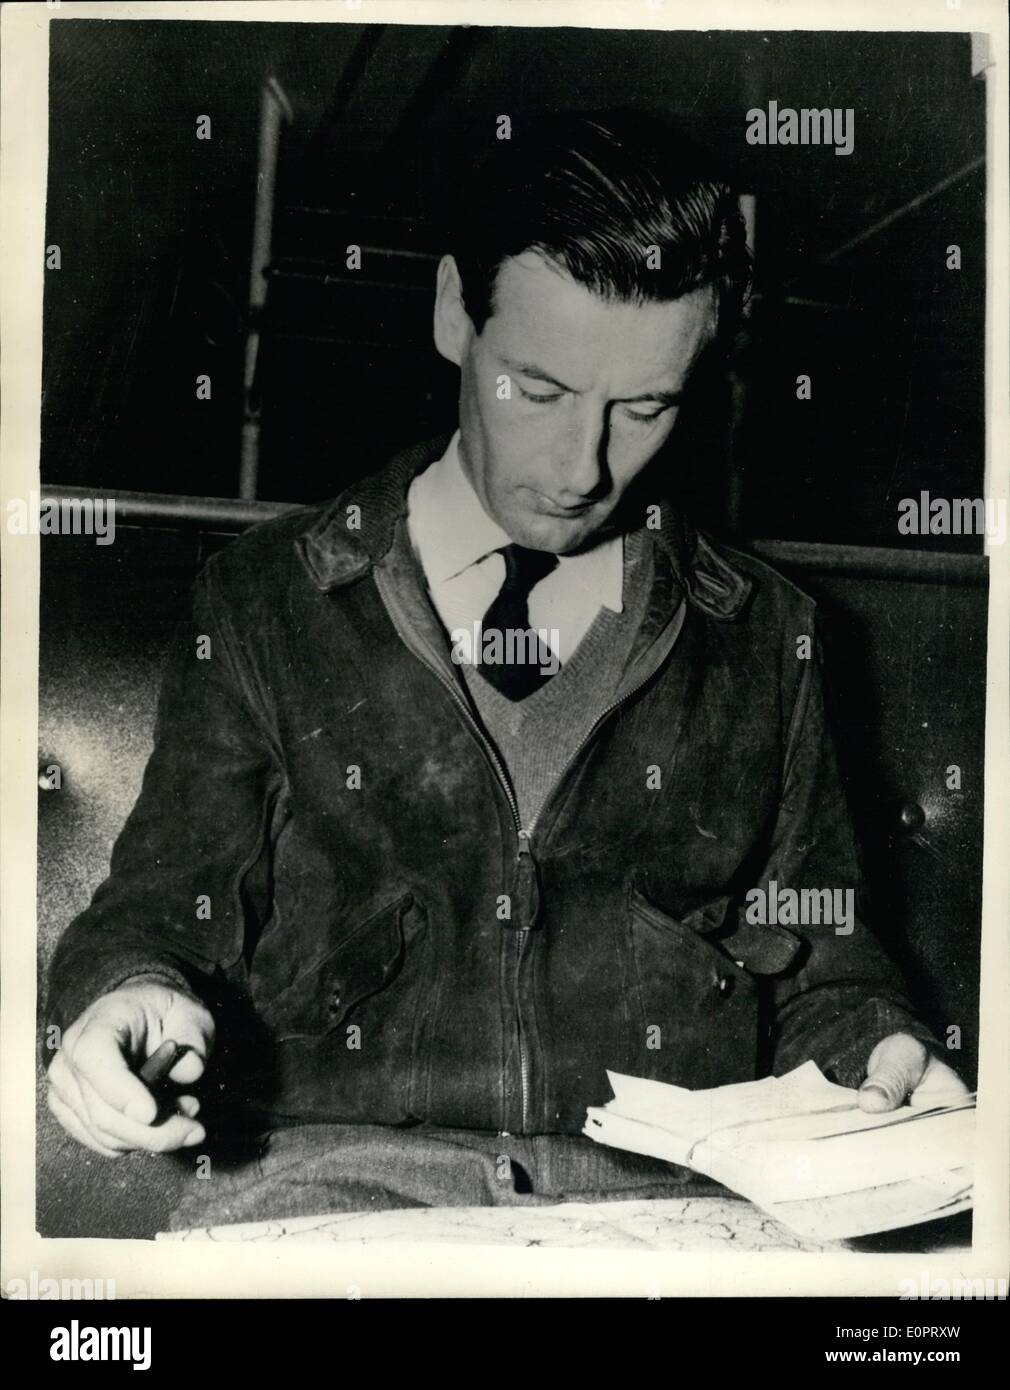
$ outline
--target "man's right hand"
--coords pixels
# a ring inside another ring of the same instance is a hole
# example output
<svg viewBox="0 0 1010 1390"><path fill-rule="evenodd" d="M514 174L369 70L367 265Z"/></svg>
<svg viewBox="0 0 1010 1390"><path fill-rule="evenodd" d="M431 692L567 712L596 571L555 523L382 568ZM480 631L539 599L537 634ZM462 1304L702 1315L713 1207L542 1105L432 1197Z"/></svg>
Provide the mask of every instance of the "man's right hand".
<svg viewBox="0 0 1010 1390"><path fill-rule="evenodd" d="M48 1107L64 1129L87 1148L111 1158L133 1150L167 1152L203 1142L206 1130L195 1118L200 1104L194 1095L181 1094L176 1102L179 1113L156 1125L157 1100L135 1073L165 1040L171 1039L188 1048L168 1074L171 1081L184 1086L193 1084L202 1075L213 1044L215 1025L207 1008L165 983L143 979L127 983L93 1002L68 1029L48 1070Z"/></svg>

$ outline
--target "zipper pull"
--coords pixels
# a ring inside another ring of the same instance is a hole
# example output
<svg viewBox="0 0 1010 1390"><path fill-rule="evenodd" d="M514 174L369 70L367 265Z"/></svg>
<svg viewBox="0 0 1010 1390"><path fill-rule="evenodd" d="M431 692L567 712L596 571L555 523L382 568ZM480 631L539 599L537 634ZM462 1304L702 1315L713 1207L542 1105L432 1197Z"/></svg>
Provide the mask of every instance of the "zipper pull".
<svg viewBox="0 0 1010 1390"><path fill-rule="evenodd" d="M531 846L531 831L521 829L518 834L516 867L511 894L511 917L508 925L518 930L530 930L537 927L541 903L538 870Z"/></svg>

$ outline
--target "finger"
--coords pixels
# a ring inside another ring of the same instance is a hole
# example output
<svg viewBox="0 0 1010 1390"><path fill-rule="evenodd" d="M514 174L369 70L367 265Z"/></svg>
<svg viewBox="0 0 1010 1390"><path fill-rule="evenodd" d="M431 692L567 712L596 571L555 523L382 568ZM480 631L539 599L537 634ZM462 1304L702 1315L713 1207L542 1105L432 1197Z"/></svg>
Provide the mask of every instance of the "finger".
<svg viewBox="0 0 1010 1390"><path fill-rule="evenodd" d="M121 1112L114 1111L103 1102L84 1077L68 1068L66 1086L60 1098L75 1116L80 1126L107 1151L112 1151L117 1154L129 1151L137 1147L131 1135L125 1134L114 1119L110 1124L108 1116L117 1116L122 1120Z"/></svg>
<svg viewBox="0 0 1010 1390"><path fill-rule="evenodd" d="M190 1000L180 999L169 1012L163 1023L163 1036L174 1040L186 1050L169 1072L170 1079L180 1085L192 1085L204 1072L207 1058L212 1050L215 1030L212 1016L206 1009Z"/></svg>
<svg viewBox="0 0 1010 1390"><path fill-rule="evenodd" d="M64 1106L76 1116L79 1124L89 1131L93 1133L86 1100L83 1094L81 1080L71 1063L62 1056L51 1066L49 1076L50 1088Z"/></svg>
<svg viewBox="0 0 1010 1390"><path fill-rule="evenodd" d="M205 1057L190 1047L172 1068L168 1074L171 1081L179 1085L192 1085L201 1077L205 1069Z"/></svg>
<svg viewBox="0 0 1010 1390"><path fill-rule="evenodd" d="M86 1023L69 1054L69 1061L78 1079L83 1078L107 1105L124 1114L128 1113L141 1123L153 1120L157 1112L157 1104L151 1093L131 1070L124 1054L122 1042L109 1022L95 1021Z"/></svg>
<svg viewBox="0 0 1010 1390"><path fill-rule="evenodd" d="M181 1123L167 1129L167 1118L150 1126L146 1126L106 1106L92 1091L82 1101L76 1112L81 1122L98 1141L118 1151L172 1152L179 1148L199 1144L206 1136L204 1127L185 1123L199 1107L199 1102L193 1097L180 1098L188 1105L176 1105Z"/></svg>
<svg viewBox="0 0 1010 1390"><path fill-rule="evenodd" d="M62 1051L56 1054L47 1072L47 1081L50 1089L67 1105L74 1107L79 1098L79 1091L73 1076L73 1072Z"/></svg>
<svg viewBox="0 0 1010 1390"><path fill-rule="evenodd" d="M182 1114L174 1115L158 1125L145 1125L109 1105L83 1078L80 1083L91 1127L108 1142L121 1143L129 1148L153 1152L168 1152L201 1142L206 1136L203 1126Z"/></svg>
<svg viewBox="0 0 1010 1390"><path fill-rule="evenodd" d="M199 1081L207 1064L198 1052L190 1051L183 1055L168 1074L168 1079L175 1082L176 1086L193 1086L194 1081Z"/></svg>
<svg viewBox="0 0 1010 1390"><path fill-rule="evenodd" d="M98 1105L97 1094L82 1076L70 1067L67 1071L65 1088L60 1094L60 1098L77 1118L80 1125L95 1139L104 1146L117 1152L126 1152L132 1147L124 1138L103 1125L97 1113Z"/></svg>
<svg viewBox="0 0 1010 1390"><path fill-rule="evenodd" d="M48 1108L63 1128L78 1142L88 1149L105 1157L116 1158L121 1155L121 1151L110 1148L101 1143L88 1132L83 1124L73 1112L51 1089L47 1097Z"/></svg>
<svg viewBox="0 0 1010 1390"><path fill-rule="evenodd" d="M956 1103L970 1094L970 1090L957 1072L934 1056L930 1056L922 1079L910 1097L910 1103L917 1105L934 1105L938 1103Z"/></svg>
<svg viewBox="0 0 1010 1390"><path fill-rule="evenodd" d="M928 1061L926 1050L922 1043L908 1035L896 1034L884 1039L871 1054L868 1066L868 1074L858 1093L858 1102L861 1109L871 1113L878 1113L898 1108L922 1078Z"/></svg>
<svg viewBox="0 0 1010 1390"><path fill-rule="evenodd" d="M189 1095L180 1095L176 1100L177 1107L181 1113L191 1118L195 1117L199 1113L200 1107L200 1102L195 1096Z"/></svg>

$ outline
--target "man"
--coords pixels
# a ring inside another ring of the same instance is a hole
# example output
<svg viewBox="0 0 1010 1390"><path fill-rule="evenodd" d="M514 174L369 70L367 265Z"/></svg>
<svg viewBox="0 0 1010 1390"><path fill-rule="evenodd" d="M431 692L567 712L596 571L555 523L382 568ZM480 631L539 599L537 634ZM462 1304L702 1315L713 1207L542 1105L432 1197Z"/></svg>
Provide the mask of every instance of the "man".
<svg viewBox="0 0 1010 1390"><path fill-rule="evenodd" d="M207 565L165 684L144 790L114 850L110 876L62 939L52 969L50 1016L65 1032L50 1070L50 1107L68 1131L97 1153L195 1148L247 1121L259 1150L186 1205L176 1223L423 1202L514 1202L670 1192L686 1177L668 1165L600 1149L580 1136L587 1106L608 1099L607 1067L697 1088L739 1081L813 1060L874 1110L895 1107L913 1092L961 1089L868 930L855 918L762 926L745 904L782 888L843 896L857 888L855 853L823 714L813 604L762 564L713 545L670 502L654 466L699 364L730 336L749 280L743 229L733 198L641 117L551 120L498 147L437 276L435 347L460 369L459 430L450 441L414 449L330 503L255 529ZM188 1048L170 1074L183 1093L165 1121L136 1070L167 1038Z"/></svg>

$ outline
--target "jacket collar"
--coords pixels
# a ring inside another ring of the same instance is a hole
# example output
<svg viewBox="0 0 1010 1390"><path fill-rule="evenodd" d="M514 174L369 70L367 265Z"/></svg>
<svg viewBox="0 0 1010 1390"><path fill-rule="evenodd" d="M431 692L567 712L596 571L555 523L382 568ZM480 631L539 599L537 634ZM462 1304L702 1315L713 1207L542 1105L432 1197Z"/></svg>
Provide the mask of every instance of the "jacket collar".
<svg viewBox="0 0 1010 1390"><path fill-rule="evenodd" d="M414 476L443 455L452 435L446 434L399 452L383 469L350 485L294 543L316 588L326 592L361 579L386 557L392 543L397 521L406 514L408 487ZM669 563L673 576L691 604L709 616L724 621L734 620L745 608L754 582L726 560L672 503L660 505L660 528L650 533Z"/></svg>

